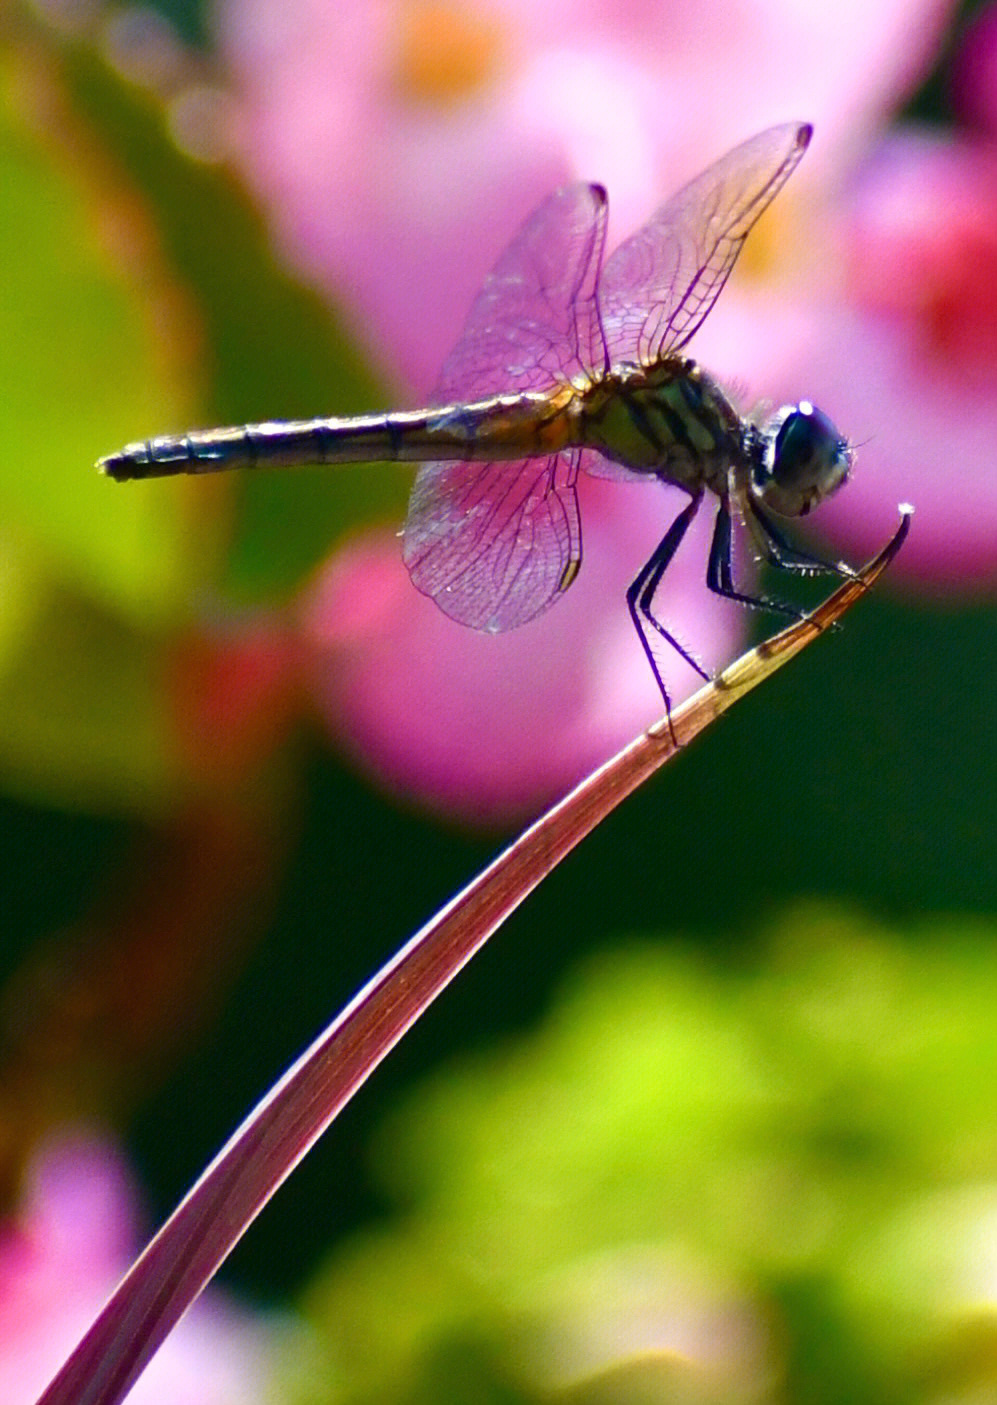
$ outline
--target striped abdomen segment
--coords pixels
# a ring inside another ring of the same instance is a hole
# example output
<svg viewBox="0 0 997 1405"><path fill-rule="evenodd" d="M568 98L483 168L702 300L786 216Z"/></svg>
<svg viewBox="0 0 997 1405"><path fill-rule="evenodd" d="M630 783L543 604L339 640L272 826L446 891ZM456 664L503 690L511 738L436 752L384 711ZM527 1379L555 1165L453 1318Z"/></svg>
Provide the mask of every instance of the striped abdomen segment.
<svg viewBox="0 0 997 1405"><path fill-rule="evenodd" d="M162 437L130 445L98 461L101 471L119 481L188 473L204 473L236 469L382 461L513 460L555 452L570 443L577 424L570 411L576 394L569 386L551 392L495 397L477 402L395 414L269 422Z"/></svg>

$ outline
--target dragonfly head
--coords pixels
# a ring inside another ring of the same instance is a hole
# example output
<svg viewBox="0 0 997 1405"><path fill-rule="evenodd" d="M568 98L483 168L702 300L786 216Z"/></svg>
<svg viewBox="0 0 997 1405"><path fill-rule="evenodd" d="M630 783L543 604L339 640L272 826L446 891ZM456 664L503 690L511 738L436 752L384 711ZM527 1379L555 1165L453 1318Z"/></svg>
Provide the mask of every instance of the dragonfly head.
<svg viewBox="0 0 997 1405"><path fill-rule="evenodd" d="M752 473L751 493L760 504L781 516L799 516L807 514L846 480L852 466L853 450L828 417L806 400L796 405L783 406L759 432L758 449Z"/></svg>

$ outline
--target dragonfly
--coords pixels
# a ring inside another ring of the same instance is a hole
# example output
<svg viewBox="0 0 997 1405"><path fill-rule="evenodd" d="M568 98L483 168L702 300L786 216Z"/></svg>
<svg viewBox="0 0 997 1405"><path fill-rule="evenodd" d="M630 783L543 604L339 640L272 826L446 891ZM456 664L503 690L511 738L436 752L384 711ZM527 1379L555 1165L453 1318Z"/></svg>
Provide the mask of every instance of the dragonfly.
<svg viewBox="0 0 997 1405"><path fill-rule="evenodd" d="M418 461L401 543L412 583L453 619L480 631L501 632L534 620L564 595L582 567L582 542L577 487L579 473L619 480L654 480L683 489L688 498L625 593L629 612L670 718L670 696L652 644L662 638L707 682L705 668L654 612L655 597L670 564L708 492L717 505L705 581L711 591L736 602L801 617L796 609L738 587L732 564L733 525L745 528L756 556L787 572L852 574L846 565L822 560L789 544L781 523L806 514L845 482L852 468L853 448L826 415L805 399L767 413L741 415L720 383L684 352L713 307L754 224L793 173L813 136L810 123L787 123L767 129L732 149L666 202L604 261L608 204L604 186L580 181L556 190L529 217L486 279L427 408L388 414L261 423L152 438L103 457L97 466L115 481L270 466L379 461Z"/></svg>

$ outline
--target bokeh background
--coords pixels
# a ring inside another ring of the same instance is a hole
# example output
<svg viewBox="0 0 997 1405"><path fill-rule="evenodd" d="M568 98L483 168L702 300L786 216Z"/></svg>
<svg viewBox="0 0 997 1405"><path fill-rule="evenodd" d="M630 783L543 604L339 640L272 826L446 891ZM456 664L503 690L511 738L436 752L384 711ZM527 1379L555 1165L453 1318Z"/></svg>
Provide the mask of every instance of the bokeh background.
<svg viewBox="0 0 997 1405"><path fill-rule="evenodd" d="M586 565L565 603L521 632L486 640L452 625L411 589L398 555L409 473L389 466L114 486L91 464L126 441L205 424L414 405L427 393L479 282L529 209L560 182L585 176L609 187L612 243L726 148L774 121L813 120L814 145L760 227L693 351L753 402L812 397L860 444L854 482L808 526L812 546L858 561L888 538L902 499L917 507L908 548L872 599L668 767L552 876L413 1031L276 1198L134 1393L147 1401L997 1401L997 742L993 714L997 554L997 6L944 4L604 3L252 0L131 7L56 0L1 11L0 844L0 1398L32 1401L136 1249L274 1078L369 975L516 830L660 711L622 596L676 506L656 485L583 484ZM767 622L719 610L704 588L702 532L668 575L661 610L706 661L725 662ZM664 659L677 697L692 683Z"/></svg>

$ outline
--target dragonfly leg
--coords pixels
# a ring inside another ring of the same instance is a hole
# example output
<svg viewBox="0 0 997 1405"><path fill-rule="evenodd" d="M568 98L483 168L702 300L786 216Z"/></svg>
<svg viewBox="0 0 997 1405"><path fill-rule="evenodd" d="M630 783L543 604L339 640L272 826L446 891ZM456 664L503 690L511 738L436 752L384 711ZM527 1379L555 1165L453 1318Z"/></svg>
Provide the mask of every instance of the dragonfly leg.
<svg viewBox="0 0 997 1405"><path fill-rule="evenodd" d="M797 620L803 618L803 612L792 606L765 596L747 594L737 589L734 583L731 558L732 536L732 526L729 502L722 497L717 513L708 561L706 582L709 589L716 594L749 607L767 610Z"/></svg>
<svg viewBox="0 0 997 1405"><path fill-rule="evenodd" d="M671 704L669 695L652 650L646 626L650 626L673 647L686 662L707 682L710 676L702 666L653 614L651 608L654 596L666 571L700 506L703 494L697 493L674 521L666 534L628 589L626 598L631 617L665 704L666 713L671 729ZM672 739L678 744L673 731Z"/></svg>
<svg viewBox="0 0 997 1405"><path fill-rule="evenodd" d="M753 538L770 564L780 569L801 574L833 574L847 579L855 573L843 562L831 562L800 549L789 543L766 512L753 503L750 510L749 523Z"/></svg>

